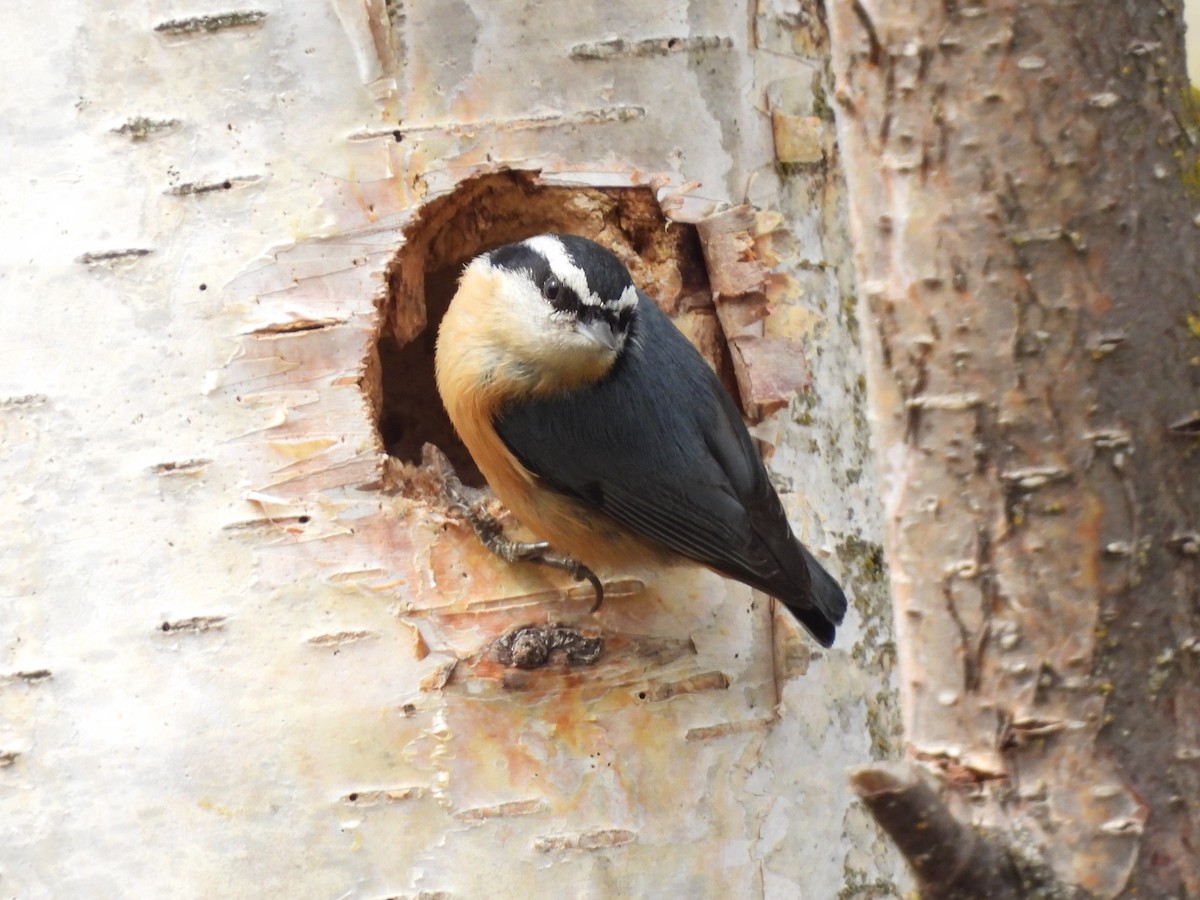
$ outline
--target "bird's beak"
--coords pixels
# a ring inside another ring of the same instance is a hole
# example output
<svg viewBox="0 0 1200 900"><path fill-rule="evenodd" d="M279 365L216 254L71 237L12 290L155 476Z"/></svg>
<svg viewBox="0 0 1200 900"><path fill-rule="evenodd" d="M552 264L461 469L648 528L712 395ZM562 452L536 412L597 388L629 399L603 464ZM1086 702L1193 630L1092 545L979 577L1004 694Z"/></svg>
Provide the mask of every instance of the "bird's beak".
<svg viewBox="0 0 1200 900"><path fill-rule="evenodd" d="M575 327L576 331L608 350L614 352L620 351L621 339L610 324L603 319L598 318L588 321L576 320Z"/></svg>

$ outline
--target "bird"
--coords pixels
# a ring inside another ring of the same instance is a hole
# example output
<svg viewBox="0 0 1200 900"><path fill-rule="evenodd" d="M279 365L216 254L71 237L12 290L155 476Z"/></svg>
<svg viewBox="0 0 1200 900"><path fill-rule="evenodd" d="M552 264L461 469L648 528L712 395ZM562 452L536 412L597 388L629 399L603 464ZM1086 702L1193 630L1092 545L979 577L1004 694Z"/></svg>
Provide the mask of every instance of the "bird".
<svg viewBox="0 0 1200 900"><path fill-rule="evenodd" d="M496 497L545 544L522 545L564 552L589 577L591 568L694 562L778 599L822 646L831 647L846 610L846 598L838 583L795 536L734 400L701 355L648 295L636 287L627 268L613 252L587 238L569 234L542 234L484 252L467 263L438 331L435 353L435 382L451 423Z"/></svg>

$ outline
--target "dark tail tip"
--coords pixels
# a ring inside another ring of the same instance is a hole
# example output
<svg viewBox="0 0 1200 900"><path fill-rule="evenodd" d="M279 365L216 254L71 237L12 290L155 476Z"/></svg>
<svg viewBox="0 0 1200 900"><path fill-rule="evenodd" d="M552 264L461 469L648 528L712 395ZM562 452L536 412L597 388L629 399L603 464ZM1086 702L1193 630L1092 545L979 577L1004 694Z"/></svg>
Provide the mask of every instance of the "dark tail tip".
<svg viewBox="0 0 1200 900"><path fill-rule="evenodd" d="M792 613L823 647L832 647L836 633L836 627L842 623L847 607L847 600L840 586L808 550L801 545L801 549L809 571L810 579L810 590L809 603L802 607L788 606Z"/></svg>

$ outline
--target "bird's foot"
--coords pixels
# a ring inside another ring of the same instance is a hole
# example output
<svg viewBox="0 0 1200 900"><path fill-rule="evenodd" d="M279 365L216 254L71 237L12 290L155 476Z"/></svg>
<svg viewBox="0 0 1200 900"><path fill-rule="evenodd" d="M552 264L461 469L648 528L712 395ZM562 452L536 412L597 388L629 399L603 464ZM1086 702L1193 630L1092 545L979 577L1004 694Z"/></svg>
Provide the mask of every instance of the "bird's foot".
<svg viewBox="0 0 1200 900"><path fill-rule="evenodd" d="M484 492L464 486L443 456L444 466L438 466L445 493L452 507L464 516L483 545L493 553L508 562L524 562L538 564L568 572L577 581L588 580L596 594L590 612L597 612L603 603L604 591L600 580L584 563L564 555L555 553L548 542L519 542L507 538L500 523L486 510Z"/></svg>

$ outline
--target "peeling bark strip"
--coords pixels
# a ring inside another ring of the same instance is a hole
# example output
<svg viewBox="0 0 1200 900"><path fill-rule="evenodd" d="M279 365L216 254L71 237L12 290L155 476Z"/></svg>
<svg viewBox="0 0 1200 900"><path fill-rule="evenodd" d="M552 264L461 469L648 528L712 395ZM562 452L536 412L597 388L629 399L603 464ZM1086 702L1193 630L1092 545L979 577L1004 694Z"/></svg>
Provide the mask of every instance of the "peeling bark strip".
<svg viewBox="0 0 1200 900"><path fill-rule="evenodd" d="M1183 649L1200 631L1200 574L1190 538L1200 518L1200 484L1194 459L1200 372L1190 320L1200 288L1200 256L1191 223L1196 201L1195 107L1187 105L1179 9L1158 4L1084 5L1045 1L965 6L929 0L905 6L858 0L827 4L834 52L839 139L846 164L860 283L873 327L867 331L868 391L878 425L875 444L888 490L888 534L907 736L918 758L936 760L950 785L971 796L975 821L992 823L1049 864L1060 881L1097 896L1200 896L1200 806L1180 800L1200 796L1200 770L1178 756L1200 733L1200 665Z"/></svg>
<svg viewBox="0 0 1200 900"><path fill-rule="evenodd" d="M350 134L346 139L355 142L390 138L398 143L410 136L441 133L461 135L493 131L512 131L535 130L576 125L598 125L629 122L645 118L646 112L644 107L619 105L579 110L567 113L556 113L500 119L480 119L467 122L457 121L446 123L399 125L393 128L364 129Z"/></svg>
<svg viewBox="0 0 1200 900"><path fill-rule="evenodd" d="M347 324L348 319L331 317L319 319L297 318L284 322L268 325L252 330L248 334L267 337L274 335L283 335L322 330L336 327Z"/></svg>

